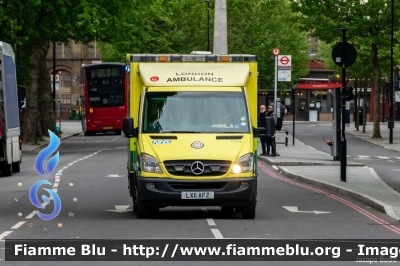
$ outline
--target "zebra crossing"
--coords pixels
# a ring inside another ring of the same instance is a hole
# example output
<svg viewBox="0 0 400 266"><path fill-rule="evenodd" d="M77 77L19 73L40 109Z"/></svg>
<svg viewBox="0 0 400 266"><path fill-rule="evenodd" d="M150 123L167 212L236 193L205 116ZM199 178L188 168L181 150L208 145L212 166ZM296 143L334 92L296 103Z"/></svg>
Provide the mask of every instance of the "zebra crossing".
<svg viewBox="0 0 400 266"><path fill-rule="evenodd" d="M396 157L378 156L367 156L363 155L353 156L347 155L348 159L349 158L360 160L386 160L390 162L395 162L400 160L400 157Z"/></svg>

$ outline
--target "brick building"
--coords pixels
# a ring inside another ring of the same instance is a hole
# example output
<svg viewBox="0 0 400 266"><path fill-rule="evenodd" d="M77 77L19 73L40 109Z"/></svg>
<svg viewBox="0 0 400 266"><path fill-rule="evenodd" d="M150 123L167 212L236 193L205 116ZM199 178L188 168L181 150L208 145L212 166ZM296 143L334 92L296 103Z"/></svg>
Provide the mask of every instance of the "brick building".
<svg viewBox="0 0 400 266"><path fill-rule="evenodd" d="M56 61L55 68L56 74L60 73L62 74L56 77L56 88L55 99L57 103L60 99L61 105L61 119L69 119L69 111L79 109L80 97L80 71L82 64L87 64L99 62L101 57L98 48L98 43L95 41L87 45L79 44L72 41L67 45L63 44L56 44ZM51 46L46 57L46 62L49 73L51 76L53 72L53 43Z"/></svg>

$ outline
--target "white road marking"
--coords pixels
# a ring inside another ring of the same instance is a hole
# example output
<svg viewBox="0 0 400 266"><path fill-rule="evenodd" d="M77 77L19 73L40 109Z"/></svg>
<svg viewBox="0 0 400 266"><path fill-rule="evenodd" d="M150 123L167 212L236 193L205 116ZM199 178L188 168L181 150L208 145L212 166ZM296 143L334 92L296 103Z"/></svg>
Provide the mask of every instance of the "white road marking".
<svg viewBox="0 0 400 266"><path fill-rule="evenodd" d="M4 241L3 238L7 236L13 232L14 231L6 231L1 234L0 235L0 241Z"/></svg>
<svg viewBox="0 0 400 266"><path fill-rule="evenodd" d="M300 213L306 213L323 214L330 213L332 212L318 211L299 211L297 206L281 206L291 212Z"/></svg>
<svg viewBox="0 0 400 266"><path fill-rule="evenodd" d="M218 229L214 228L211 229L211 230L215 238L219 239L223 239L223 237L221 233Z"/></svg>
<svg viewBox="0 0 400 266"><path fill-rule="evenodd" d="M394 162L396 161L388 160L388 162Z"/></svg>
<svg viewBox="0 0 400 266"><path fill-rule="evenodd" d="M105 210L107 211L118 212L118 213L131 211L134 209L128 209L128 207L132 206L130 205L115 205L115 208L117 209L113 210Z"/></svg>
<svg viewBox="0 0 400 266"><path fill-rule="evenodd" d="M123 175L114 174L110 174L106 176L104 177L123 177Z"/></svg>
<svg viewBox="0 0 400 266"><path fill-rule="evenodd" d="M20 222L19 222L10 228L11 229L17 229L27 221L22 221Z"/></svg>
<svg viewBox="0 0 400 266"><path fill-rule="evenodd" d="M389 157L379 156L377 156L377 158L382 159L391 159Z"/></svg>
<svg viewBox="0 0 400 266"><path fill-rule="evenodd" d="M280 169L276 166L274 165L272 166L275 170L279 170Z"/></svg>
<svg viewBox="0 0 400 266"><path fill-rule="evenodd" d="M122 136L119 136L117 137L110 142L113 142Z"/></svg>
<svg viewBox="0 0 400 266"><path fill-rule="evenodd" d="M206 219L209 226L216 226L215 222L212 218L208 218Z"/></svg>
<svg viewBox="0 0 400 266"><path fill-rule="evenodd" d="M25 217L25 219L29 219L33 218L34 215L36 215L36 211L33 211L32 213Z"/></svg>
<svg viewBox="0 0 400 266"><path fill-rule="evenodd" d="M53 191L57 192L57 187L59 186L60 178L62 175L62 171L64 170L75 163L79 161L90 157L100 152L101 150L89 156L84 157L69 164L70 165L65 166L55 174L55 182L53 185ZM123 205L119 205L118 208L116 205L116 210L112 210L114 211L121 212L126 211L130 211L133 209L127 210L122 210L123 208L127 209L128 208ZM4 233L0 234L0 241L4 241L3 238L13 232L14 231L5 231ZM10 228L13 229L17 229L27 221L21 221ZM36 211L32 211L29 215L24 218L26 219L30 219L32 218L36 215ZM44 207L48 205L48 203L44 202L42 204L43 208ZM51 198L50 196L49 200L53 200L52 196ZM128 207L130 206L129 204Z"/></svg>
<svg viewBox="0 0 400 266"><path fill-rule="evenodd" d="M369 156L358 156L361 158L372 158Z"/></svg>

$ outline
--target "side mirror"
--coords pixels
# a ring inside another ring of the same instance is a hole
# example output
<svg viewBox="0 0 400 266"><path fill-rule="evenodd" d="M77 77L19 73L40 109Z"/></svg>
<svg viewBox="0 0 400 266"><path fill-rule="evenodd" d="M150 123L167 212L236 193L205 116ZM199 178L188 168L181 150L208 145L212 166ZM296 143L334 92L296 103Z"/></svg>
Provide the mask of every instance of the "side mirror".
<svg viewBox="0 0 400 266"><path fill-rule="evenodd" d="M123 132L125 136L126 137L128 138L137 137L137 134L135 134L136 130L134 128L134 122L133 118L129 117L125 117L123 121Z"/></svg>

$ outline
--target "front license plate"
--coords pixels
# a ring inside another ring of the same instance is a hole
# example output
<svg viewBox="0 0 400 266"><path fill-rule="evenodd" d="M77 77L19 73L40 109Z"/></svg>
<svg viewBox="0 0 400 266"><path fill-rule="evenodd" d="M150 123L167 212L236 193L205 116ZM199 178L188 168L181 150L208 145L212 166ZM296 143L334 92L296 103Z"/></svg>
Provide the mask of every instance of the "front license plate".
<svg viewBox="0 0 400 266"><path fill-rule="evenodd" d="M103 127L103 129L113 129L113 127L111 126L106 126L108 127Z"/></svg>
<svg viewBox="0 0 400 266"><path fill-rule="evenodd" d="M181 199L214 199L214 192L181 192Z"/></svg>

